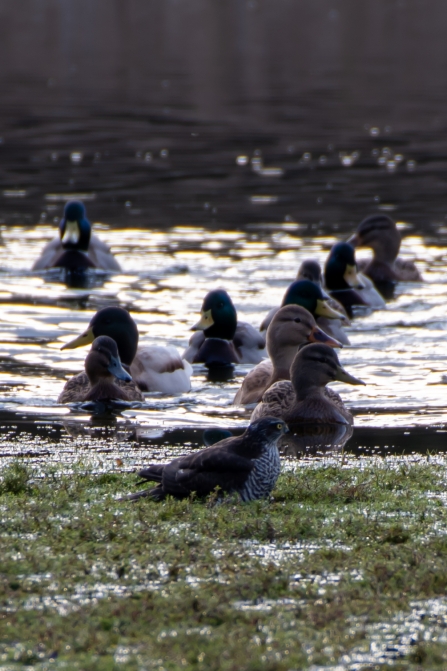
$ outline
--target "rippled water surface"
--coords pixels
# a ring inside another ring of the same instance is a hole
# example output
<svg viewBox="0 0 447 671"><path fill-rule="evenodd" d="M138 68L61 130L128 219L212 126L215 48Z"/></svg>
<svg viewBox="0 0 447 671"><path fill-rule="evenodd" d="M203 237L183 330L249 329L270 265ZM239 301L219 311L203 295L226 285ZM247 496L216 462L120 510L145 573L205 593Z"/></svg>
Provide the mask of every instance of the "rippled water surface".
<svg viewBox="0 0 447 671"><path fill-rule="evenodd" d="M348 236L363 217L381 210L398 219L404 237L401 255L416 260L425 282L401 284L385 310L356 317L348 331L352 344L339 355L345 368L368 383L366 387L335 386L355 415L356 430L347 447L412 450L443 449L447 394L446 207L445 45L439 26L447 11L440 1L422 23L417 3L364 3L361 11L347 0L310 12L311 3L246 3L239 12L229 4L227 21L197 4L163 3L155 17L139 1L124 19L101 2L92 3L91 25L105 16L108 33L79 31L86 7L72 12L70 21L50 2L30 7L27 16L4 9L3 23L35 48L20 51L5 41L0 76L5 94L0 105L0 171L2 180L0 203L0 417L5 455L61 451L83 441L100 451L113 441L121 448L135 437L155 447L169 443L174 453L184 442L200 444L202 428L215 425L241 430L248 422L249 412L230 403L249 366L236 366L232 380L212 384L204 367L195 366L192 391L177 398L148 393L145 405L124 409L108 419L55 403L66 378L82 369L86 350L59 351L62 344L83 330L98 308L117 303L130 309L138 324L142 343L173 344L184 350L206 291L223 285L231 295L241 318L257 326L270 308L278 304L303 259L314 257L323 263L332 243ZM66 198L82 197L99 236L111 246L124 271L116 275L93 274L86 288L67 287L59 273L31 274L30 269L45 242L52 238ZM44 5L52 22L45 45L35 43ZM134 30L132 48L111 59L109 43L128 44L129 25ZM213 36L219 24L226 39L217 45ZM191 37L198 28L203 40L197 45Z"/></svg>

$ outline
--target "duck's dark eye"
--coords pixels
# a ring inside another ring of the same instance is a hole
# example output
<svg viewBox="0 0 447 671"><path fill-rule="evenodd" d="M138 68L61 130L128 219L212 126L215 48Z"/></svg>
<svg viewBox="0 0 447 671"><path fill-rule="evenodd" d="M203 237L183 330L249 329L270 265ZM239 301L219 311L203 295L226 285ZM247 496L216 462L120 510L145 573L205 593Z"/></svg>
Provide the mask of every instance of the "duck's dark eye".
<svg viewBox="0 0 447 671"><path fill-rule="evenodd" d="M224 307L224 303L222 302L221 302L218 304L218 308L222 308Z"/></svg>
<svg viewBox="0 0 447 671"><path fill-rule="evenodd" d="M320 363L328 363L328 360L324 357L320 357L316 358L316 362L317 361Z"/></svg>
<svg viewBox="0 0 447 671"><path fill-rule="evenodd" d="M298 317L294 319L294 322L299 323L301 322L301 319Z"/></svg>

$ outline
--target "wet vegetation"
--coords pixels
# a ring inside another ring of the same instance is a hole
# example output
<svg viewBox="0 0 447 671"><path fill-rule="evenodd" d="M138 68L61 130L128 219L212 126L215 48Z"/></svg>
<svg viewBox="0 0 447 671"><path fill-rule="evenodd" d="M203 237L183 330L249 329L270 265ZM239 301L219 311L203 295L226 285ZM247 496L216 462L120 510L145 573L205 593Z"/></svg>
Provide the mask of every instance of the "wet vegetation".
<svg viewBox="0 0 447 671"><path fill-rule="evenodd" d="M395 669L446 668L447 642L445 631L447 572L445 561L447 545L444 497L447 463L443 458L365 460L340 457L292 465L282 474L271 500L244 504L229 496L224 502L168 499L163 505L144 500L132 504L119 501L120 496L135 489L135 476L114 471L98 474L80 462L70 475L52 467L37 480L22 462L13 462L3 471L0 487L2 576L0 622L0 668L67 669L298 669L373 668L392 662Z"/></svg>

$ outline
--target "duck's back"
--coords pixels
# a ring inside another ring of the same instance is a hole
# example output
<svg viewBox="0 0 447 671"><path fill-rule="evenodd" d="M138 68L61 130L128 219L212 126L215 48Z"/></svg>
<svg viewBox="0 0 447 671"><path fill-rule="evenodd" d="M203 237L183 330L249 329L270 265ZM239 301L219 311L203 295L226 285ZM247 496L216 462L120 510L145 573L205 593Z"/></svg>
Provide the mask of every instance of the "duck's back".
<svg viewBox="0 0 447 671"><path fill-rule="evenodd" d="M256 403L260 401L267 387L273 372L273 363L269 360L265 360L254 367L247 375L244 379L241 386L236 395L233 402L234 405Z"/></svg>
<svg viewBox="0 0 447 671"><path fill-rule="evenodd" d="M57 400L61 404L81 402L86 401L91 390L91 386L88 378L86 372L82 372L77 375L72 377L66 382L62 391ZM126 398L122 400L135 401L145 401L143 396L133 380L129 382L125 382L121 380L117 380L113 383L125 392Z"/></svg>
<svg viewBox="0 0 447 671"><path fill-rule="evenodd" d="M96 268L111 271L120 272L121 268L118 262L111 252L110 247L94 234L92 234L88 250L88 256L95 266Z"/></svg>
<svg viewBox="0 0 447 671"><path fill-rule="evenodd" d="M175 347L171 346L164 347L158 346L144 346L139 348L130 368L132 377L140 389L144 391L158 391L171 394L187 392L191 389L191 379L192 367L188 361L181 358Z"/></svg>
<svg viewBox="0 0 447 671"><path fill-rule="evenodd" d="M264 417L271 416L283 419L286 414L295 401L295 393L291 381L282 380L273 384L264 393L260 402L255 408L250 419L251 423Z"/></svg>
<svg viewBox="0 0 447 671"><path fill-rule="evenodd" d="M321 392L302 401L297 401L292 382L283 380L275 383L265 392L260 403L256 407L251 415L250 422L269 415L276 416L282 419L288 424L311 422L316 423L330 423L353 424L353 418L350 412L346 409L340 396L330 388L325 387Z"/></svg>
<svg viewBox="0 0 447 671"><path fill-rule="evenodd" d="M121 267L113 255L108 245L99 239L96 235L92 234L90 240L87 256L95 268L112 271L120 271ZM65 251L59 236L58 236L46 244L40 256L33 265L32 270L41 270L53 268L61 256Z"/></svg>
<svg viewBox="0 0 447 671"><path fill-rule="evenodd" d="M247 322L238 321L236 330L233 341L241 363L249 363L256 364L262 361L262 359L266 357L265 342L265 338L260 332Z"/></svg>

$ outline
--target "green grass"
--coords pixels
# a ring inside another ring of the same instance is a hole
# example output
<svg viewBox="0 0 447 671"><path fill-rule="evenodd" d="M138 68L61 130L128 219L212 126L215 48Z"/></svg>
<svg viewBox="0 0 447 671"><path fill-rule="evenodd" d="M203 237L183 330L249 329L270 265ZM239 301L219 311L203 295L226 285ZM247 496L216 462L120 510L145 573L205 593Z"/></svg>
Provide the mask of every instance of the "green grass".
<svg viewBox="0 0 447 671"><path fill-rule="evenodd" d="M79 465L72 476L51 470L37 482L21 461L4 469L0 483L0 670L17 668L98 670L133 669L279 670L333 668L358 661L366 671L387 666L394 655L393 669L447 668L447 604L443 610L447 586L447 519L444 498L447 462L423 460L405 463L392 460L311 464L282 474L271 500L242 504L232 497L217 505L215 501L118 502L117 497L134 489L136 477L113 472L95 476ZM370 642L384 653L371 659Z"/></svg>

